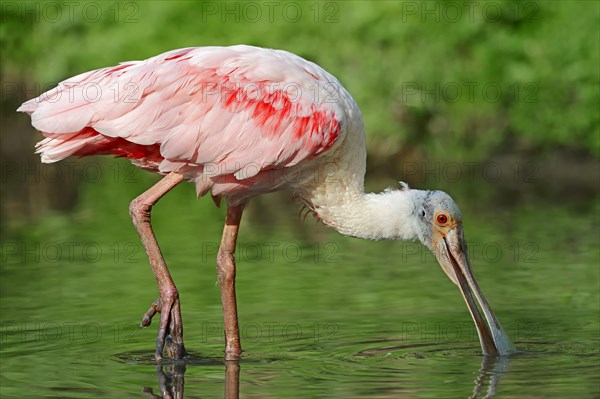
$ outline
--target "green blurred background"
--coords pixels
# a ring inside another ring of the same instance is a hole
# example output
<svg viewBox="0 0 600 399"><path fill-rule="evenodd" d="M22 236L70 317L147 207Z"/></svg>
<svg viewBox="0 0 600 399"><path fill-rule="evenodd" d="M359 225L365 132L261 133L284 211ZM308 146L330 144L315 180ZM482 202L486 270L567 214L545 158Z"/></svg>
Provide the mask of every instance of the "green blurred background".
<svg viewBox="0 0 600 399"><path fill-rule="evenodd" d="M31 153L33 144L39 139L29 126L27 117L13 112L21 102L54 86L57 82L82 72L128 60L144 59L170 49L191 46L245 44L285 49L312 60L334 74L357 100L366 121L370 173L385 178L384 185L401 178L420 186L444 163L501 162L505 178L516 163L535 162L524 172L568 186L565 193L571 193L573 184L587 192L597 183L595 171L600 150L599 4L595 2L577 1L422 2L383 1L242 3L176 1L116 2L110 4L80 1L75 3L7 2L2 5L1 43L2 113L2 232L9 225L44 214L48 208L67 210L75 206L76 185L65 183L60 175L49 185L48 179L31 179L26 170L43 169ZM25 190L24 186L39 183L38 188ZM116 185L105 189L120 190Z"/></svg>
<svg viewBox="0 0 600 399"><path fill-rule="evenodd" d="M128 202L158 179L121 159L92 157L43 166L33 151L41 136L32 129L28 116L14 112L22 102L79 73L129 60L141 60L171 49L192 46L245 44L289 50L317 63L336 76L358 102L366 122L368 159L367 188L376 192L405 179L412 187L443 189L455 197L465 215L465 229L481 284L519 348L536 348L561 356L553 359L530 357L511 366L522 373L503 378L515 398L539 378L535 394L548 397L594 397L598 389L597 349L599 333L600 134L600 3L593 1L445 1L202 2L182 1L98 2L2 2L0 31L1 123L0 223L2 264L0 274L2 331L3 394L19 396L21 382L34 375L45 387L28 395L40 397L62 377L49 378L59 357L72 368L74 387L95 386L97 373L77 367L78 353L112 356L132 348L152 353L153 328L136 333L131 341L69 342L20 339L18 322L35 329L33 322L91 321L105 324L135 322L153 298L155 285L127 211ZM246 365L245 388L257 395L292 396L295 376L306 386L328 389L335 385L340 398L372 385L358 383L368 372L377 389L396 379L386 373L399 370L418 377L388 395L424 397L456 397L468 395L481 358L468 357L472 369L465 369L462 355L451 352L459 382L448 392L447 357L425 352L423 363L405 364L403 351L373 350L372 345L398 337L402 320L432 323L469 320L457 290L443 277L430 254L413 244L374 243L345 238L319 224L299 221L297 207L285 192L255 198L248 207L240 237L239 288L241 323L271 321L304 323L331 322L340 328L335 340L316 345L302 340L279 343L250 341L249 357L291 356L281 371ZM153 215L156 232L183 296L188 346L219 357L223 344L217 339L199 342L200 321L219 322L220 306L213 259L225 213L206 198L196 201L192 185L182 185L159 202ZM147 369L126 368L103 379L107 386L122 387L121 372L136 386L146 382ZM274 259L266 259L264 241L304 251L298 258L278 252ZM317 378L318 362L331 362L331 378L324 382ZM196 369L192 376L219 393L213 378ZM19 375L24 348L33 369ZM351 355L363 349L376 353L371 360ZM278 376L280 383L267 382L270 375ZM543 374L549 363L558 367ZM113 362L102 366L115 372Z"/></svg>

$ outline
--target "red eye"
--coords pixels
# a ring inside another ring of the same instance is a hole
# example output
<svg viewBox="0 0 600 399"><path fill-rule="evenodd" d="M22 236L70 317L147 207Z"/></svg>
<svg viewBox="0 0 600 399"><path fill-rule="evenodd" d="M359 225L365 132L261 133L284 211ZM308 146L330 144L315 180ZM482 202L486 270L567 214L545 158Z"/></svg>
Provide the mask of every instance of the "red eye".
<svg viewBox="0 0 600 399"><path fill-rule="evenodd" d="M445 225L447 223L448 219L448 217L444 214L439 214L436 219L438 224L443 225Z"/></svg>

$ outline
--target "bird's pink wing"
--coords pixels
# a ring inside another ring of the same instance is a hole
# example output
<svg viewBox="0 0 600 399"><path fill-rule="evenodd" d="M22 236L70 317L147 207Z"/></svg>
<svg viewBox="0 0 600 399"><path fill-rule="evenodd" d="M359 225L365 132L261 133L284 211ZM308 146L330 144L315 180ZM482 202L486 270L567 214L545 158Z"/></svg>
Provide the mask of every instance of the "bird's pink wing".
<svg viewBox="0 0 600 399"><path fill-rule="evenodd" d="M61 83L57 88L23 104L19 110L32 114L32 125L47 136L38 149L44 161L51 162L73 155L87 155L95 153L111 153L153 158L162 173L186 166L200 166L205 170L210 167L212 175L233 175L237 179L248 179L266 169L287 167L316 156L330 148L344 133L345 107L339 102L349 97L336 79L317 66L287 52L243 46L229 47L209 47L175 50L141 62L130 62L80 75Z"/></svg>

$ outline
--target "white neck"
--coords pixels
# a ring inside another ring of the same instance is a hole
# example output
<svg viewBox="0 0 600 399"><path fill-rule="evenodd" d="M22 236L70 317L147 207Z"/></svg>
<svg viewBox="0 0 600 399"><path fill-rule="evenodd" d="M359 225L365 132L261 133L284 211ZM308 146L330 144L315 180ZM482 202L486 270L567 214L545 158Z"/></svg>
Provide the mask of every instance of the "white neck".
<svg viewBox="0 0 600 399"><path fill-rule="evenodd" d="M374 240L389 239L412 240L417 239L415 200L425 191L405 189L406 190L389 190L379 193L346 192L328 196L326 200L313 199L314 209L322 221L345 235Z"/></svg>

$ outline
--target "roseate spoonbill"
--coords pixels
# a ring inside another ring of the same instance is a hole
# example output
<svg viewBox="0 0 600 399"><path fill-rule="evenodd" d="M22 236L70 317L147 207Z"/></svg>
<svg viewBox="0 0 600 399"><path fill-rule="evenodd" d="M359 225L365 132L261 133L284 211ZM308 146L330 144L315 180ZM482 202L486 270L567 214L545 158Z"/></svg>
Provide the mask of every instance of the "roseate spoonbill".
<svg viewBox="0 0 600 399"><path fill-rule="evenodd" d="M216 262L224 315L225 359L238 359L241 353L235 290L235 244L244 207L253 196L279 190L289 190L322 221L345 235L374 240L386 239L419 240L432 251L449 279L459 287L476 326L483 352L487 355L503 355L515 350L479 288L470 268L459 207L446 192L414 190L403 184L401 189L366 194L363 189L366 159L364 124L357 104L336 78L315 64L285 51L239 45L230 47L205 47L178 49L141 61L124 62L116 66L91 71L63 81L55 88L23 104L18 110L30 114L34 127L46 136L36 147L43 163L52 163L71 156L106 154L125 157L139 167L165 175L160 181L131 202L129 210L146 251L157 282L160 296L144 315L141 326L146 328L157 311L160 315L155 358L160 360L165 349L169 357L180 358L185 355L179 294L168 270L151 227L150 212L153 205L172 188L184 180L194 183L199 197L210 192L217 205L224 196L227 200L227 215ZM476 300L488 323L481 315Z"/></svg>

